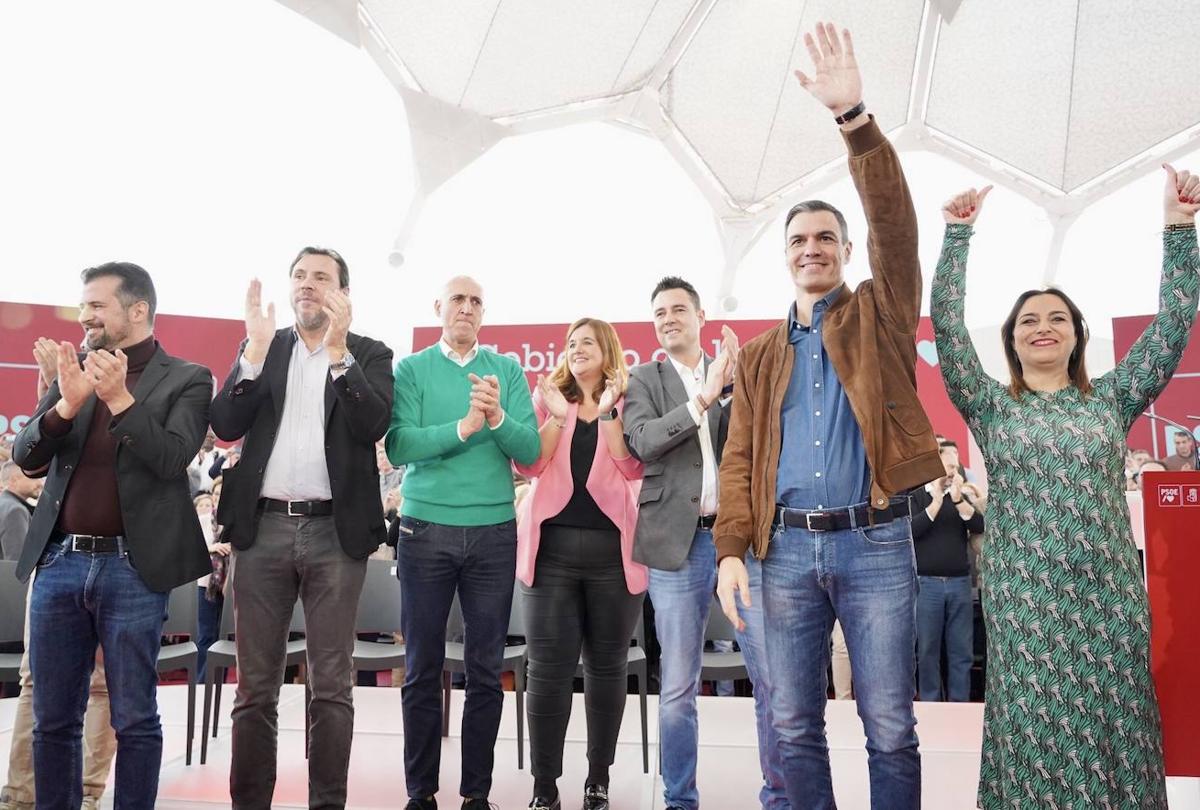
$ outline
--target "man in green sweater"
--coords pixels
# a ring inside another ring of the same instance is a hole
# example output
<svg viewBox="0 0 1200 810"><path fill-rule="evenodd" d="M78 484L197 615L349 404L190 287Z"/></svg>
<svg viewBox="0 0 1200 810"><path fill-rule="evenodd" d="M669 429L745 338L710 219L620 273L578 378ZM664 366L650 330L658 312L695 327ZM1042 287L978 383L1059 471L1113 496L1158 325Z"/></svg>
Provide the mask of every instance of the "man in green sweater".
<svg viewBox="0 0 1200 810"><path fill-rule="evenodd" d="M467 684L462 734L462 810L486 810L492 779L493 753L503 702L499 673L512 601L516 556L516 529L511 460L530 465L540 454L540 440L527 382L518 362L479 346L477 336L484 312L482 287L470 277L451 278L434 307L444 326L439 343L400 360L395 371L395 399L385 448L392 464L406 466L397 550L398 573L402 586L403 630L407 647L406 673L402 696L407 791L410 799L405 810L435 810L441 747L441 679L448 612L457 589L465 621Z"/></svg>

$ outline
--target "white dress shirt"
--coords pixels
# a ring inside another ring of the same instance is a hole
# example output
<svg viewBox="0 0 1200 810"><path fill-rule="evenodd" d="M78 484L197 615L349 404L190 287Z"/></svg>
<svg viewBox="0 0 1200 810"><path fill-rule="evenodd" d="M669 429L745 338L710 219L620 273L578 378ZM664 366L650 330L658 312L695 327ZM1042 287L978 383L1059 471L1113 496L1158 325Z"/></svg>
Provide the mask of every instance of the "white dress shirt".
<svg viewBox="0 0 1200 810"><path fill-rule="evenodd" d="M331 373L329 356L323 343L311 352L298 334L294 342L289 363L285 399L274 445L264 472L261 497L290 501L313 500L331 500L332 496L325 453L325 384ZM240 370L239 381L258 379L264 363L252 364L243 357L239 360ZM333 380L345 374L345 370L332 371Z"/></svg>
<svg viewBox="0 0 1200 810"><path fill-rule="evenodd" d="M700 514L704 516L717 514L718 509L718 469L706 414L701 414L694 402L696 396L702 392L705 376L703 356L693 371L668 354L668 358L680 377L688 396L687 409L697 425L702 456L702 489L700 503ZM711 407L718 407L719 402L713 402Z"/></svg>

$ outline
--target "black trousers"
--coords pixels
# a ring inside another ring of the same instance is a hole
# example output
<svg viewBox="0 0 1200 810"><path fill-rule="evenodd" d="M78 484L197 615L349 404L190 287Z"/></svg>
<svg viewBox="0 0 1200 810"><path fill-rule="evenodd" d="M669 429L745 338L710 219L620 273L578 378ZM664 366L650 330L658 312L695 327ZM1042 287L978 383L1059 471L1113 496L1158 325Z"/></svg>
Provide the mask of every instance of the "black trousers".
<svg viewBox="0 0 1200 810"><path fill-rule="evenodd" d="M619 531L542 525L533 587L523 587L525 624L529 661L527 702L535 793L541 795L561 775L564 741L572 705L574 675L582 652L588 746L589 782L606 785L626 704L627 684L627 650L641 610L643 595L628 592L622 563Z"/></svg>

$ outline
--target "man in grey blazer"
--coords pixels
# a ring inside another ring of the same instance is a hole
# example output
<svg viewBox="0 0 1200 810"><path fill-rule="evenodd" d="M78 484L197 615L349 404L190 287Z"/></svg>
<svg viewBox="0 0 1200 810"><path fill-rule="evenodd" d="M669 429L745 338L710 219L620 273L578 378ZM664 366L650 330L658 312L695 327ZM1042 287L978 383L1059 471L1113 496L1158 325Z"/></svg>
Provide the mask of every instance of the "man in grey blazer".
<svg viewBox="0 0 1200 810"><path fill-rule="evenodd" d="M715 359L703 352L699 334L706 320L695 287L679 277L665 277L651 294L655 332L668 357L640 365L631 370L624 415L627 446L645 464L633 558L650 567L649 595L655 609L655 625L662 651L659 714L664 799L667 809L692 810L700 806L696 778L698 727L696 706L706 625L716 583L716 557L712 531L718 507L717 472L729 420L729 398L738 349L737 335L726 325L720 352ZM739 606L746 629L737 635L755 690L755 706L763 784L759 797L764 809L788 808L769 712L769 682L763 638L761 601L752 597L752 607ZM757 561L746 555L755 588L760 581Z"/></svg>

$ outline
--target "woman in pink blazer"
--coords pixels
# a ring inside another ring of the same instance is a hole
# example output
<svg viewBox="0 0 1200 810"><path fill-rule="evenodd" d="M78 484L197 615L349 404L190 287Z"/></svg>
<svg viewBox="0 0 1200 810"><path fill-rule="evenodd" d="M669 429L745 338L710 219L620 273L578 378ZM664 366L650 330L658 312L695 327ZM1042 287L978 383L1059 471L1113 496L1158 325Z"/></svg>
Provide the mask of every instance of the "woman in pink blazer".
<svg viewBox="0 0 1200 810"><path fill-rule="evenodd" d="M627 652L647 586L647 569L631 560L642 466L626 448L621 420L622 400L628 376L619 339L611 324L583 317L568 328L564 357L548 379L540 376L533 400L540 427L541 455L533 465L516 467L533 481L518 513L517 575L523 585L526 637L529 654L528 710L535 794L529 808L555 810L561 806L556 782L562 771L563 744L572 704L574 672L582 652L588 735L589 774L584 787L583 810L607 810L609 775L626 702Z"/></svg>

